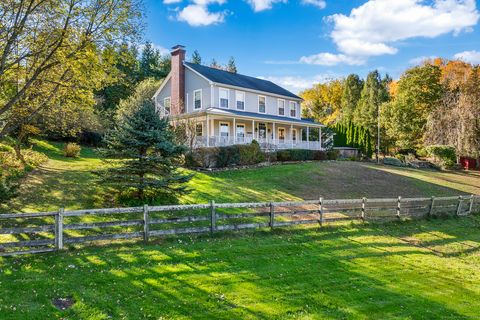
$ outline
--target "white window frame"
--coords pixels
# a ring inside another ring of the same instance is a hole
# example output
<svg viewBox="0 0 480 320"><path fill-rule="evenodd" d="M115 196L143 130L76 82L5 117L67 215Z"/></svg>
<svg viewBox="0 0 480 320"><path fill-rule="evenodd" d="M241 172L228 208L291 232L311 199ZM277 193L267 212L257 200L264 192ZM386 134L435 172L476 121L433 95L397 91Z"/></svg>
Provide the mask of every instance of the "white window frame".
<svg viewBox="0 0 480 320"><path fill-rule="evenodd" d="M285 114L286 104L284 99L277 99L277 112L279 116L285 116ZM283 115L281 114L280 113L280 102L283 102Z"/></svg>
<svg viewBox="0 0 480 320"><path fill-rule="evenodd" d="M243 91L235 91L235 109L238 110L245 111L245 105L246 93ZM238 106L237 102L241 100L238 100L237 98L237 94L239 94L243 95L243 109L239 109Z"/></svg>
<svg viewBox="0 0 480 320"><path fill-rule="evenodd" d="M204 126L202 122L198 122L200 123L196 123L195 126L195 135L196 137L200 137L204 136ZM198 136L197 127L197 126L200 126L201 128L201 133L203 134L199 135Z"/></svg>
<svg viewBox="0 0 480 320"><path fill-rule="evenodd" d="M229 105L230 99L230 90L226 88L219 87L218 93L219 103L219 108L226 109L230 109L230 103ZM220 93L222 91L226 91L227 93L227 107L222 107L221 102L221 98L222 100Z"/></svg>
<svg viewBox="0 0 480 320"><path fill-rule="evenodd" d="M262 95L258 95L258 113L265 114L267 113L267 97ZM262 98L263 97L265 101L264 105L265 103L265 112L260 112L260 98Z"/></svg>
<svg viewBox="0 0 480 320"><path fill-rule="evenodd" d="M202 109L203 105L203 93L202 89L198 89L193 91L193 106L194 110L197 110ZM195 101L195 97L197 92L200 92L200 107L197 107Z"/></svg>
<svg viewBox="0 0 480 320"><path fill-rule="evenodd" d="M230 123L228 122L221 121L223 122L219 122L219 137L222 138L221 133L222 133L221 129L222 125L227 125L228 127L228 137L227 137L229 140L231 132L230 131Z"/></svg>
<svg viewBox="0 0 480 320"><path fill-rule="evenodd" d="M238 127L243 127L243 141L241 142L244 142L246 138L246 125L243 123L236 123L235 132L235 138L237 142L239 138L238 135Z"/></svg>
<svg viewBox="0 0 480 320"><path fill-rule="evenodd" d="M165 97L163 100L163 106L165 115L167 110L166 105L167 105L166 101L168 100L169 102L169 107L168 114L172 113L171 112L171 97L169 96L170 97Z"/></svg>
<svg viewBox="0 0 480 320"><path fill-rule="evenodd" d="M289 108L290 114L289 116L293 118L297 118L298 117L297 112L297 105L298 105L296 101L289 101ZM293 110L295 110L295 116L292 116L292 104L294 105Z"/></svg>

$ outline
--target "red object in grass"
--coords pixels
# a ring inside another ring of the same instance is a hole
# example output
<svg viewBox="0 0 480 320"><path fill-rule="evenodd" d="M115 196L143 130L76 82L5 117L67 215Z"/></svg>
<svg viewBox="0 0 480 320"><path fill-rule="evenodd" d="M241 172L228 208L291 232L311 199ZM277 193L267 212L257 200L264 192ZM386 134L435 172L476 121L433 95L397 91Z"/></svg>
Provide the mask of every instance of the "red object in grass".
<svg viewBox="0 0 480 320"><path fill-rule="evenodd" d="M473 158L464 157L460 157L460 163L463 168L467 170L472 170L477 169L477 160Z"/></svg>

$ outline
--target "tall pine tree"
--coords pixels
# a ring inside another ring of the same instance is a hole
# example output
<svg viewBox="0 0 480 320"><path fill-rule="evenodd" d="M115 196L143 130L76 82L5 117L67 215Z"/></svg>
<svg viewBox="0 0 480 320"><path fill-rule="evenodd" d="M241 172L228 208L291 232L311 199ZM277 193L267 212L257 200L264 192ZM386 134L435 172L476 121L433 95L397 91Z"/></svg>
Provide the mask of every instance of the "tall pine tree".
<svg viewBox="0 0 480 320"><path fill-rule="evenodd" d="M226 67L226 70L232 73L237 73L237 70L234 57L230 57L230 58Z"/></svg>
<svg viewBox="0 0 480 320"><path fill-rule="evenodd" d="M345 123L348 123L354 120L354 114L361 96L362 89L363 85L363 81L355 74L350 74L346 79L344 85L341 101L341 108L342 112L341 121Z"/></svg>
<svg viewBox="0 0 480 320"><path fill-rule="evenodd" d="M113 187L123 197L142 203L155 203L158 198L171 203L175 201L176 197L186 192L185 183L189 181L191 176L180 173L179 169L182 157L185 151L185 147L175 143L173 131L169 128L168 119L159 117L154 105L150 100L145 100L139 107L130 114L125 115L122 122L118 123L118 127L107 134L105 140L106 147L102 150L104 155L108 159L112 159L111 166L102 173L102 181Z"/></svg>
<svg viewBox="0 0 480 320"><path fill-rule="evenodd" d="M202 63L202 59L198 51L196 49L192 54L191 62L195 64L200 64Z"/></svg>

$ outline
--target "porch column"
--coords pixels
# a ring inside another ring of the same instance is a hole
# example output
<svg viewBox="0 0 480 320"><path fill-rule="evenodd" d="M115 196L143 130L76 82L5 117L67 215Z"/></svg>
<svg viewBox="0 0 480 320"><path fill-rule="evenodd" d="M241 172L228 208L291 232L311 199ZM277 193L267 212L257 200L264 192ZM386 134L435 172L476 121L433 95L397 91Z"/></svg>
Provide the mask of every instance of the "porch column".
<svg viewBox="0 0 480 320"><path fill-rule="evenodd" d="M291 124L290 133L291 146L293 149L293 124Z"/></svg>
<svg viewBox="0 0 480 320"><path fill-rule="evenodd" d="M255 139L255 122L256 121L252 120L252 139Z"/></svg>
<svg viewBox="0 0 480 320"><path fill-rule="evenodd" d="M321 151L322 148L322 129L323 128L319 127L319 147Z"/></svg>
<svg viewBox="0 0 480 320"><path fill-rule="evenodd" d="M236 142L236 118L233 118L233 144L237 143Z"/></svg>
<svg viewBox="0 0 480 320"><path fill-rule="evenodd" d="M206 146L209 147L209 128L210 130L209 121L209 117L207 113L206 118L206 133L205 131L206 139Z"/></svg>
<svg viewBox="0 0 480 320"><path fill-rule="evenodd" d="M307 126L306 136L307 138L307 147L309 150L309 127Z"/></svg>
<svg viewBox="0 0 480 320"><path fill-rule="evenodd" d="M273 130L272 132L273 144L276 144L276 137L275 124L276 123L272 122L272 130Z"/></svg>

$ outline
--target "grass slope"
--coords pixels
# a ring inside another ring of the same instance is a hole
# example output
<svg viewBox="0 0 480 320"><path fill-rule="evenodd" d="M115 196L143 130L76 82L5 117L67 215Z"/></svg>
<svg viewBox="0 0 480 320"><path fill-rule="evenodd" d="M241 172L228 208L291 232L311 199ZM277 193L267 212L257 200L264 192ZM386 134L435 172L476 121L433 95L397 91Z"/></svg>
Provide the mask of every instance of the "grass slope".
<svg viewBox="0 0 480 320"><path fill-rule="evenodd" d="M0 259L0 314L3 319L209 319L476 319L480 313L480 273L478 269L480 261L480 216L472 216L459 219L402 222L383 225L347 225L338 227L330 226L320 230L315 227L284 230L248 232L212 237L182 237L144 245L132 243L107 247L94 247L57 254L49 254L13 259ZM65 311L57 310L52 304L52 299L72 297L76 303Z"/></svg>
<svg viewBox="0 0 480 320"><path fill-rule="evenodd" d="M316 199L322 196L326 198L337 198L360 197L434 196L466 194L480 194L480 173L442 172L390 167L358 162L311 162L311 163L280 165L257 169L238 170L214 173L196 173L190 184L191 193L180 200L184 203L205 203L212 199L218 202L233 202L283 200ZM36 141L35 149L48 155L50 159L47 163L27 177L18 198L0 208L1 211L44 211L57 210L62 206L71 209L102 207L108 206L101 195L107 191L97 183L93 171L102 168L103 164L93 149L83 147L80 159L70 159L62 156L62 144L42 141Z"/></svg>

